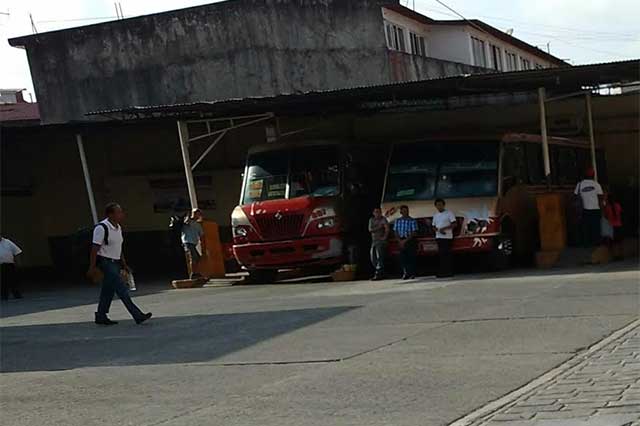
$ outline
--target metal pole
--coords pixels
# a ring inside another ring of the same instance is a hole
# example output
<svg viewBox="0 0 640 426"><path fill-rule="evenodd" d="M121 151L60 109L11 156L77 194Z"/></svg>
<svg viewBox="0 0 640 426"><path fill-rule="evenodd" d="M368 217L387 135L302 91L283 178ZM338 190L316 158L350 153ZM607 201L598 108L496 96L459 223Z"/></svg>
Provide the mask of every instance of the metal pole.
<svg viewBox="0 0 640 426"><path fill-rule="evenodd" d="M542 141L542 151L544 166L544 172L548 188L551 184L551 176L550 159L549 150L547 129L546 118L546 111L545 102L546 92L544 87L538 88L538 95L540 114L540 122Z"/></svg>
<svg viewBox="0 0 640 426"><path fill-rule="evenodd" d="M198 208L198 204L196 190L192 170L189 151L188 128L186 122L179 120L177 122L179 137L181 148L189 196L192 209Z"/></svg>
<svg viewBox="0 0 640 426"><path fill-rule="evenodd" d="M95 202L90 175L86 158L82 137L80 134L76 134L76 140L80 156L83 172L86 188L90 206L91 211L94 224L98 222L97 212Z"/></svg>
<svg viewBox="0 0 640 426"><path fill-rule="evenodd" d="M586 96L586 104L588 120L589 129L590 145L592 161L592 166L595 173L594 178L597 182L598 178L597 161L595 143L595 139L593 123L592 106L591 97L591 93L587 91Z"/></svg>

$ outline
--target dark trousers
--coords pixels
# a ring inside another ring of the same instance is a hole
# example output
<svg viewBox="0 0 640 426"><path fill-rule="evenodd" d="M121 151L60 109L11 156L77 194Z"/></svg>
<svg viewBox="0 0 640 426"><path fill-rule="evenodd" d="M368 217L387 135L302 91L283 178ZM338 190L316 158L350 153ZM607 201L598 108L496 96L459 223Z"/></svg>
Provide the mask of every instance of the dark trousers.
<svg viewBox="0 0 640 426"><path fill-rule="evenodd" d="M452 246L453 240L449 239L436 239L438 247L439 263L438 277L449 277L453 276L453 263Z"/></svg>
<svg viewBox="0 0 640 426"><path fill-rule="evenodd" d="M602 239L601 236L601 216L602 218L601 210L583 210L582 217L582 227L583 247L593 247L599 245Z"/></svg>
<svg viewBox="0 0 640 426"><path fill-rule="evenodd" d="M98 318L102 318L106 317L109 311L114 295L117 294L127 310L135 320L142 317L143 313L133 302L129 294L129 290L121 275L121 265L119 261L113 261L98 257L97 267L103 272L104 276L101 289L99 302L96 314Z"/></svg>
<svg viewBox="0 0 640 426"><path fill-rule="evenodd" d="M401 249L399 254L399 258L402 271L403 271L403 275L407 276L412 277L416 275L417 244L415 240L408 240L405 244Z"/></svg>
<svg viewBox="0 0 640 426"><path fill-rule="evenodd" d="M386 241L372 241L370 252L370 256L371 262L375 270L375 275L382 275L384 271L384 265L387 243L386 245Z"/></svg>
<svg viewBox="0 0 640 426"><path fill-rule="evenodd" d="M20 298L22 297L18 287L18 276L15 264L10 263L0 264L0 281L1 299L6 301L9 297L10 291L15 298Z"/></svg>

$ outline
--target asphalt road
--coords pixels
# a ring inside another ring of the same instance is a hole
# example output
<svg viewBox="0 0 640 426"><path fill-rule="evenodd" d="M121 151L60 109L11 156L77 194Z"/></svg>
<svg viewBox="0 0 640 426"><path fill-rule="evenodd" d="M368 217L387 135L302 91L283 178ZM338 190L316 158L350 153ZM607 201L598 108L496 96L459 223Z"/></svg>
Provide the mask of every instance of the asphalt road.
<svg viewBox="0 0 640 426"><path fill-rule="evenodd" d="M425 278L410 282L390 281L379 282L287 284L170 291L144 284L134 300L155 316L147 325L135 326L118 301L114 301L111 318L123 321L115 327L98 327L91 323L97 291L93 288L28 294L26 299L2 304L0 327L0 425L14 426L51 425L78 426L111 424L144 426L233 425L445 425L527 383L638 318L640 311L639 287L640 275L637 263L619 263L605 267L556 272L518 271L500 275L467 275L447 282Z"/></svg>

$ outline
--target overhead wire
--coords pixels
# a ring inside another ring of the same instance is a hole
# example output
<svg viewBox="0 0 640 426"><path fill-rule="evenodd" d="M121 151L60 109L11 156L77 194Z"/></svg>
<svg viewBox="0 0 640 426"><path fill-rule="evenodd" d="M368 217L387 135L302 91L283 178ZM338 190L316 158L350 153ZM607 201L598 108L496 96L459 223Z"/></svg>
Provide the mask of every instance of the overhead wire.
<svg viewBox="0 0 640 426"><path fill-rule="evenodd" d="M544 37L562 43L581 49L603 54L615 56L620 58L624 58L624 56L616 52L600 50L584 46L570 42L558 37L558 35L553 35L542 33L533 32L525 30L519 30L519 32L526 34L530 34ZM449 6L441 0L433 0L450 11L454 13L456 17L460 17L475 28L481 30L481 31L490 35L488 32L476 25L462 14ZM453 16L449 13L438 11L436 12L444 15ZM586 41L596 41L594 40L582 39ZM627 40L625 41L636 41L637 39Z"/></svg>

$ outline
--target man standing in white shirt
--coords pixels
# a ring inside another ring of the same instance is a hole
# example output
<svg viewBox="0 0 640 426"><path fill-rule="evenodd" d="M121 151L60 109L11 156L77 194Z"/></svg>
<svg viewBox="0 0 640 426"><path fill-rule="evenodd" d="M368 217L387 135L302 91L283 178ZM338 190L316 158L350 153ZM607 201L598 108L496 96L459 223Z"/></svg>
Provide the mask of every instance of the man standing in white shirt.
<svg viewBox="0 0 640 426"><path fill-rule="evenodd" d="M583 245L586 247L593 247L599 244L601 240L601 223L603 203L603 191L601 185L594 180L595 174L594 168L588 168L585 174L585 178L577 184L575 189L574 194L580 198L582 206L582 218L581 222L583 234Z"/></svg>
<svg viewBox="0 0 640 426"><path fill-rule="evenodd" d="M439 253L439 270L437 276L439 278L447 278L453 276L453 261L452 257L453 229L457 221L454 214L445 208L446 202L442 199L435 200L435 206L438 211L433 217L432 222Z"/></svg>
<svg viewBox="0 0 640 426"><path fill-rule="evenodd" d="M8 300L10 291L12 293L15 299L21 299L22 296L18 288L16 264L16 257L22 253L22 250L14 243L10 240L0 235L0 280L1 300Z"/></svg>
<svg viewBox="0 0 640 426"><path fill-rule="evenodd" d="M106 206L105 212L107 217L94 227L88 277L96 277L99 269L103 276L99 303L95 317L95 323L102 325L114 325L118 322L110 320L107 315L115 293L120 299L137 324L140 324L152 317L152 313L144 313L135 305L130 296L128 286L124 281L121 272L129 270L122 252L123 237L121 223L124 218L123 208L116 203L111 203Z"/></svg>

